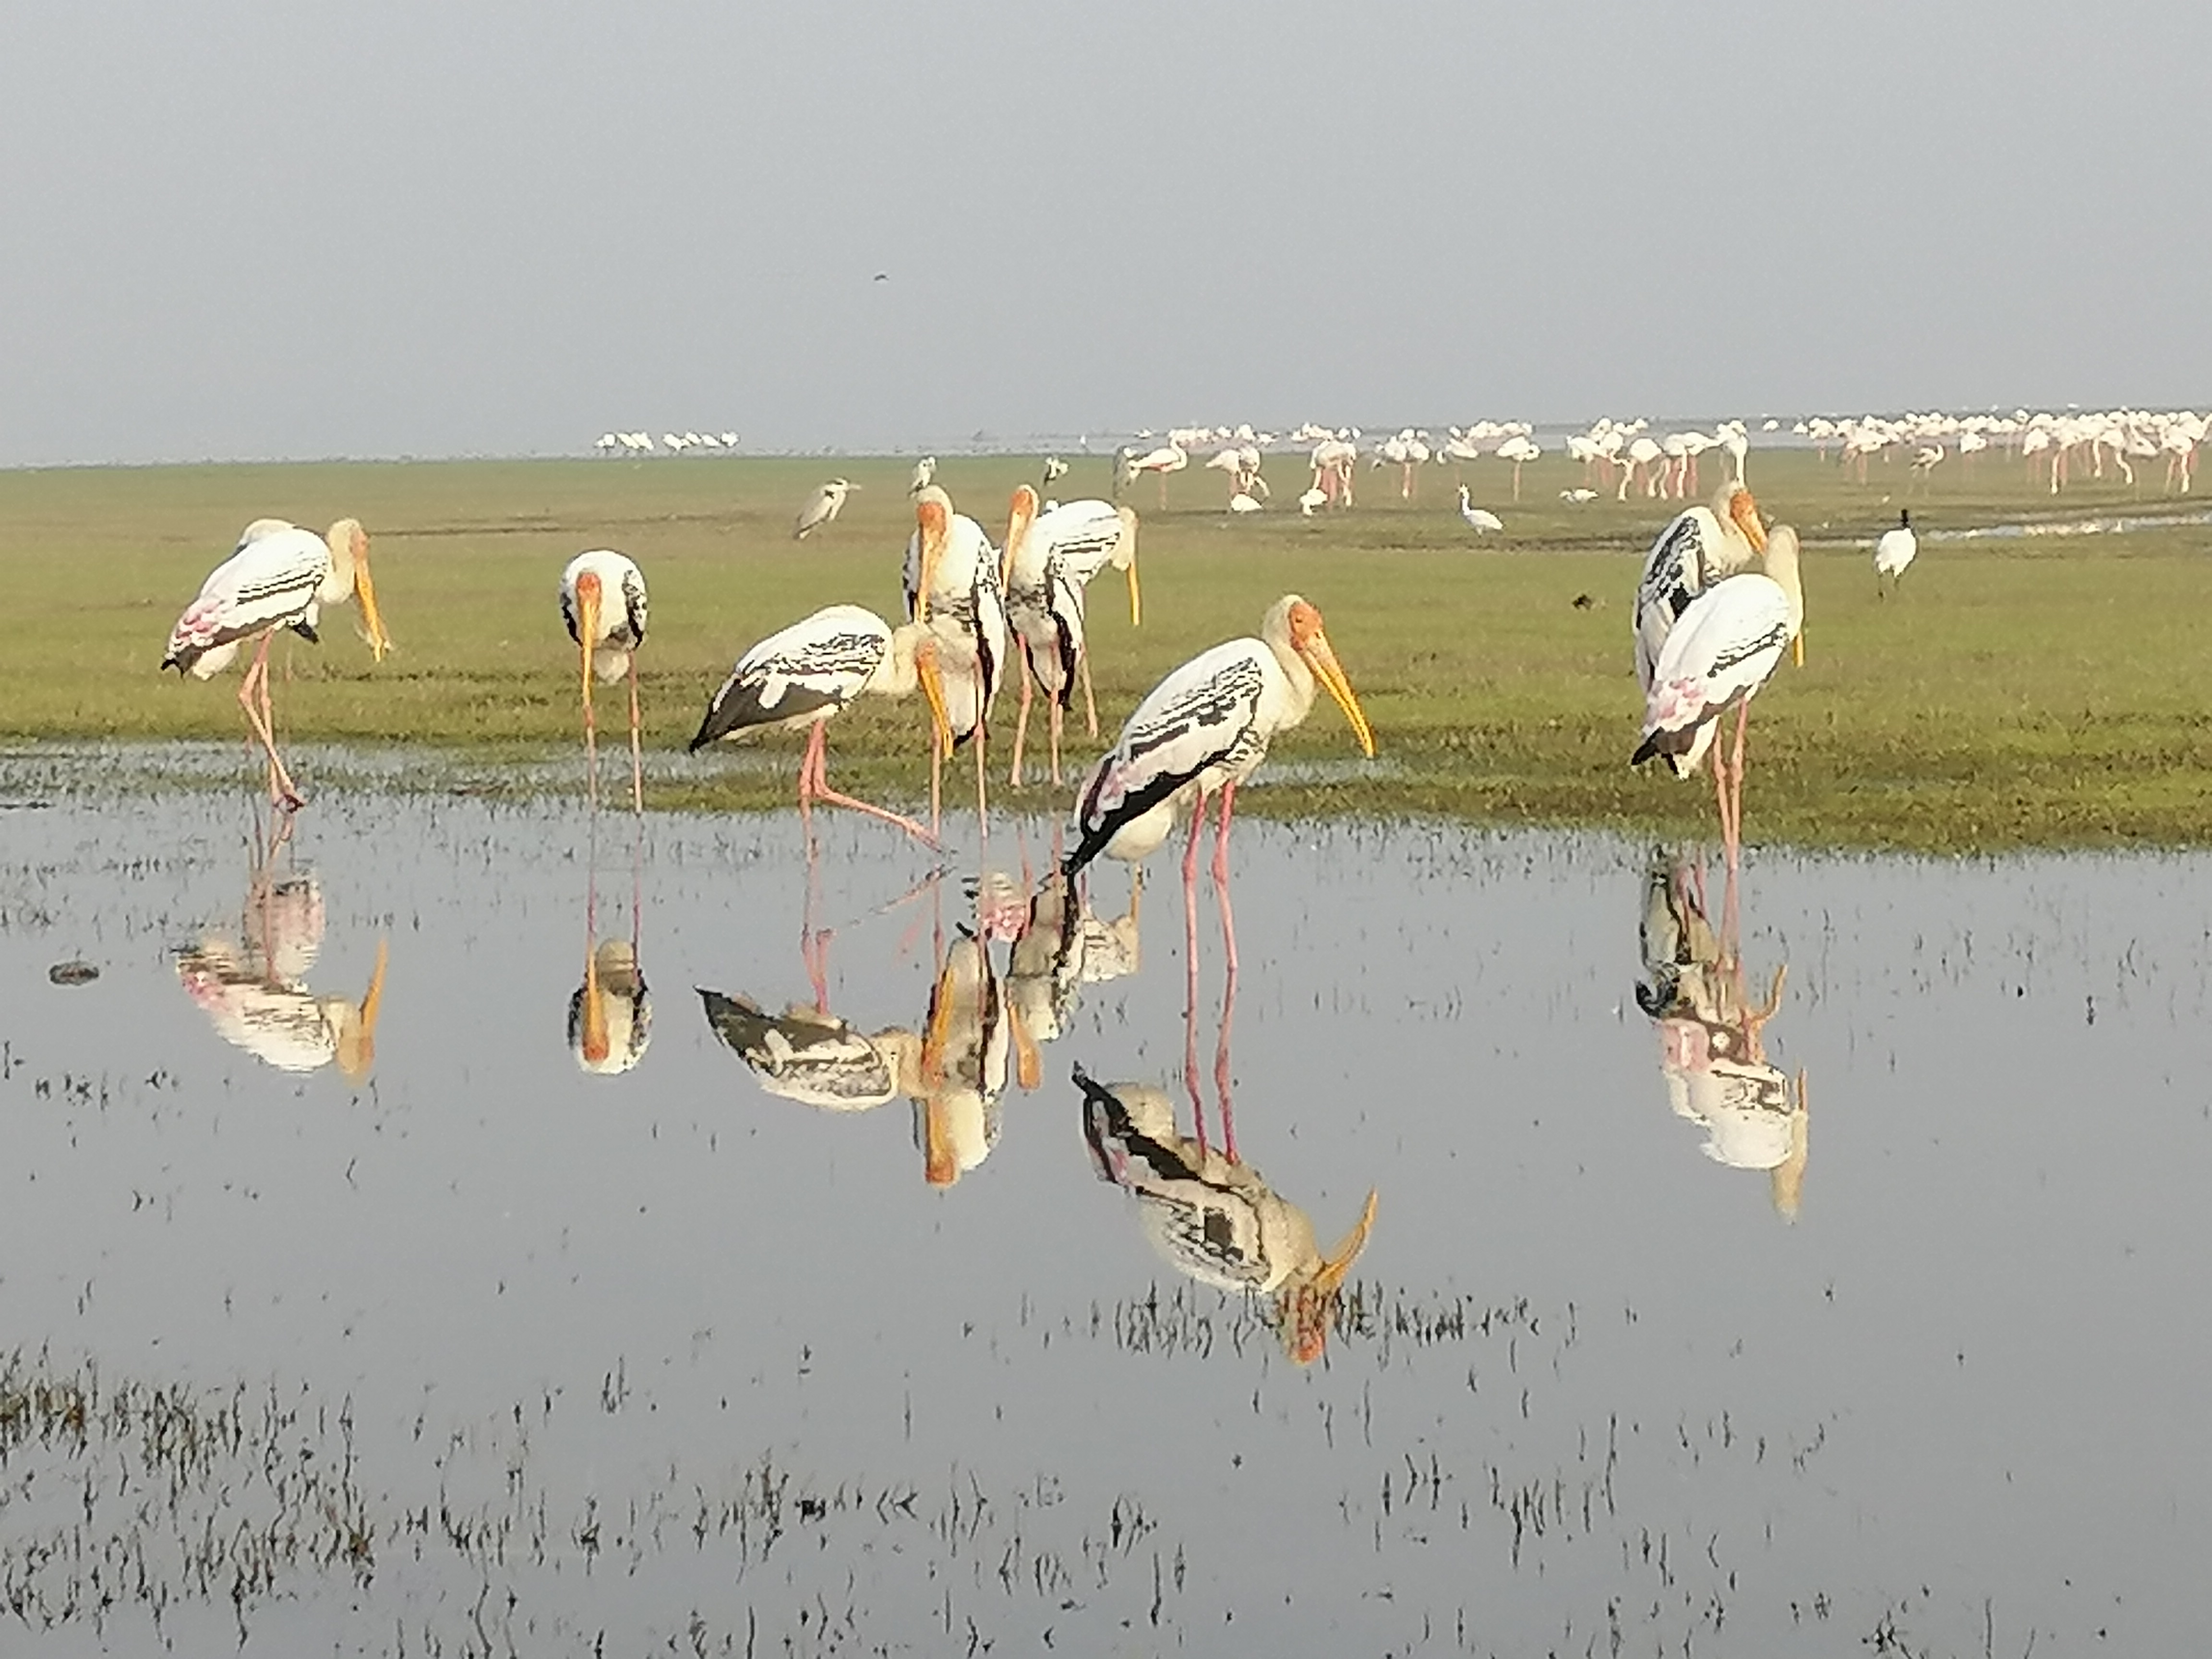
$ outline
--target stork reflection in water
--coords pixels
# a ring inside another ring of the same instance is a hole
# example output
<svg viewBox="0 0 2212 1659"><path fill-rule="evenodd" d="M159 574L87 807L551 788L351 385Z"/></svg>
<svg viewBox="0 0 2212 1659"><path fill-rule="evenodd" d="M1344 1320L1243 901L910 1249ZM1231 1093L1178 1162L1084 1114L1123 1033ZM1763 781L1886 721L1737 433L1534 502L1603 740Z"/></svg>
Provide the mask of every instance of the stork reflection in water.
<svg viewBox="0 0 2212 1659"><path fill-rule="evenodd" d="M612 1076L629 1072L642 1060L651 1037L651 1006L641 958L641 884L644 823L641 816L635 817L631 863L632 884L629 937L600 938L597 882L599 811L595 804L590 809L587 864L586 957L583 981L568 999L567 1015L567 1042L579 1068L590 1074Z"/></svg>
<svg viewBox="0 0 2212 1659"><path fill-rule="evenodd" d="M1279 1194L1236 1152L1230 1091L1229 1039L1235 991L1233 975L1225 992L1214 1073L1222 1127L1219 1146L1209 1143L1196 1059L1198 1046L1194 1014L1186 1017L1186 1088L1193 1105L1194 1134L1181 1134L1172 1100L1163 1088L1142 1083L1100 1084L1077 1065L1072 1076L1083 1097L1084 1136L1097 1175L1135 1195L1140 1224L1154 1248L1182 1274L1219 1290L1271 1299L1271 1315L1288 1356L1303 1366L1322 1357L1346 1279L1367 1243L1376 1210L1376 1194L1371 1189L1357 1223L1333 1251L1322 1252L1309 1214Z"/></svg>
<svg viewBox="0 0 2212 1659"><path fill-rule="evenodd" d="M334 1061L350 1084L359 1086L371 1070L388 955L386 941L380 938L369 984L359 1000L317 994L307 984L325 943L327 914L320 884L313 871L278 868L278 856L289 845L293 820L286 814L265 843L257 825L246 901L237 926L208 926L195 943L175 952L179 981L225 1041L280 1071L306 1074Z"/></svg>
<svg viewBox="0 0 2212 1659"><path fill-rule="evenodd" d="M1809 1111L1803 1070L1792 1079L1766 1057L1763 1030L1780 1006L1788 969L1778 965L1764 1000L1754 1004L1747 992L1735 927L1737 901L1731 872L1722 930L1715 931L1705 913L1702 871L1684 857L1660 849L1652 854L1644 888L1639 933L1646 980L1636 987L1637 1003L1658 1025L1662 1074L1674 1112L1705 1127L1706 1156L1729 1167L1769 1172L1773 1206L1787 1220L1797 1215L1808 1152Z"/></svg>

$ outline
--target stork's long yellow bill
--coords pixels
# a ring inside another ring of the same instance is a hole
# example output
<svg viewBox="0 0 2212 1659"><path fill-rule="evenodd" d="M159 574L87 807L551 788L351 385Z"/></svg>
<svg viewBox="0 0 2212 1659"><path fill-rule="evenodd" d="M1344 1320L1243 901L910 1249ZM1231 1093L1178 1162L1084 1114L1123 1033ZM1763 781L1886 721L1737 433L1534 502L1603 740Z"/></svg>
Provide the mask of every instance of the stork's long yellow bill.
<svg viewBox="0 0 2212 1659"><path fill-rule="evenodd" d="M582 701L587 717L592 710L593 672L592 653L599 633L602 599L599 578L586 571L577 581L578 637L580 647Z"/></svg>
<svg viewBox="0 0 2212 1659"><path fill-rule="evenodd" d="M368 566L365 543L356 553L355 585L364 622L364 636L371 648L374 659L380 664L392 644L382 622Z"/></svg>
<svg viewBox="0 0 2212 1659"><path fill-rule="evenodd" d="M1325 635L1316 634L1309 641L1301 653L1319 680L1326 687L1344 712L1365 756L1371 759L1376 752L1372 732L1347 678Z"/></svg>

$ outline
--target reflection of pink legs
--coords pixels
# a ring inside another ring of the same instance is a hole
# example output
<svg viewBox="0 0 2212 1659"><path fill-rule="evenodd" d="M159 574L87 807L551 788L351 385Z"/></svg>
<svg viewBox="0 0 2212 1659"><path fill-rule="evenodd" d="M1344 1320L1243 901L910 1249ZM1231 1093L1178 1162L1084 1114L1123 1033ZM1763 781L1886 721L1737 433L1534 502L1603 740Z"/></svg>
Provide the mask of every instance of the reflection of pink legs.
<svg viewBox="0 0 2212 1659"><path fill-rule="evenodd" d="M1202 1154L1206 1148L1204 1106L1200 1085L1197 1056L1196 1017L1199 989L1196 882L1199 840L1206 816L1206 805L1202 795L1193 803L1191 825L1182 863L1186 957L1186 1036L1185 1080L1194 1109L1196 1138Z"/></svg>
<svg viewBox="0 0 2212 1659"><path fill-rule="evenodd" d="M1033 695L1032 677L1028 669L1026 647L1017 653L1015 666L1020 684L1020 696L1009 777L1010 786L1018 788L1023 785L1023 762L1026 730Z"/></svg>

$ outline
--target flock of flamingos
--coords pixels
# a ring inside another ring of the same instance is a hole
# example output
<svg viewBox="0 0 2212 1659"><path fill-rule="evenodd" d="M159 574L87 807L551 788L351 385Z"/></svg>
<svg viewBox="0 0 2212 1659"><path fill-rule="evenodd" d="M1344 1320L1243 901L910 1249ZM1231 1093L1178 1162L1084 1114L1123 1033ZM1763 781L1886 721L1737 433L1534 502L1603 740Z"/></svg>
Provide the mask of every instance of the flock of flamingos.
<svg viewBox="0 0 2212 1659"><path fill-rule="evenodd" d="M1134 970L1138 882L1122 921L1100 923L1083 895L1085 869L1101 856L1139 866L1182 827L1188 1085L1197 1133L1181 1136L1167 1096L1147 1085L1101 1085L1077 1068L1087 1142L1097 1172L1146 1200L1157 1243L1194 1278L1273 1297L1286 1349L1303 1364L1322 1353L1339 1289L1373 1225L1375 1199L1334 1251L1238 1157L1230 1102L1228 1038L1238 968L1227 857L1234 801L1279 733L1303 723L1325 690L1367 757L1376 739L1315 605L1288 593L1265 607L1256 634L1205 650L1162 678L1081 779L1054 867L1034 893L979 896L979 927L945 950L922 1031L861 1033L829 1012L819 933L805 930L816 1005L773 1017L746 999L704 991L708 1024L778 1095L839 1110L912 1096L928 1180L946 1186L988 1153L1010 1048L1024 1086L1036 1086L1036 1044L1060 1033L1076 984ZM814 805L851 808L936 848L943 835L943 769L963 747L972 755L978 830L989 834L987 722L1008 674L1020 693L1008 777L1021 783L1030 709L1044 703L1048 776L1061 782L1064 724L1079 688L1087 731L1098 736L1085 626L1088 585L1107 569L1124 574L1133 623L1141 623L1135 513L1118 501L1047 501L1028 483L1014 490L1000 538L957 509L927 459L915 469L898 622L847 603L826 606L748 648L707 702L691 750L772 729L805 734L796 790L811 863ZM1744 481L1745 423L1654 439L1636 422L1601 422L1568 442L1597 489L1676 498L1696 493L1699 455L1723 451L1729 475L1706 501L1680 510L1648 549L1636 592L1632 647L1645 713L1630 757L1691 778L1710 760L1728 880L1717 924L1707 920L1701 872L1664 856L1653 866L1640 927L1648 978L1637 1000L1660 1025L1670 1099L1707 1128L1713 1158L1771 1175L1778 1211L1794 1215L1805 1163L1806 1085L1766 1062L1759 1030L1780 1001L1781 973L1762 1002L1747 993L1736 936L1745 736L1751 702L1803 643L1805 605L1795 531L1764 514ZM325 608L354 602L376 659L389 647L361 524L343 519L324 535L267 518L253 523L176 622L164 664L204 680L252 652L238 696L286 832L304 799L275 741L267 657L279 629L316 639ZM1911 416L1889 422L1801 422L1797 433L1852 464L1892 444L1967 457L2001 446L2051 480L2168 457L2167 488L2187 491L2202 419L2123 412L2095 416ZM178 964L198 999L274 1063L295 1070L334 1059L357 1080L370 1065L385 959L362 1001L312 997L266 949L208 945ZM627 685L633 810L643 811L636 660L649 624L645 574L623 553L595 549L574 559L559 579L561 615L575 646L592 805L599 799L596 687ZM827 726L859 696L918 695L927 709L931 813L924 821L836 790L827 777ZM571 1048L587 1071L625 1071L643 1054L650 1020L634 940L592 944L571 1012ZM1198 867L1207 817L1227 976L1214 1072L1220 1133L1210 1138L1197 1072ZM1194 428L1119 460L1121 483L1177 469L1208 441L1237 499L1258 503L1267 434ZM1423 463L1495 458L1516 465L1539 453L1527 428L1486 422L1431 448L1410 429L1364 452L1412 494ZM1350 502L1359 435L1309 428L1311 513ZM852 485L836 478L815 493L793 527L802 538L834 521ZM1906 518L1876 549L1877 572L1895 581L1916 548ZM299 926L319 931L319 902L256 881L269 903L307 904ZM994 939L1012 941L1003 981L989 958ZM1048 461L1043 489L1067 471Z"/></svg>

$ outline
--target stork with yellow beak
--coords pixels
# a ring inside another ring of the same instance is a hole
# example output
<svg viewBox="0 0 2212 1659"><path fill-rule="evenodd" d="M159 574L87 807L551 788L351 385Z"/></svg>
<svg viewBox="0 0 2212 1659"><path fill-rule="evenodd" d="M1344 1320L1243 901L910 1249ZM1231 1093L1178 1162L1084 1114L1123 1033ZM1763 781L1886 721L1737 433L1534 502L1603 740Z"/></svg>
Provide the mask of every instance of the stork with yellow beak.
<svg viewBox="0 0 2212 1659"><path fill-rule="evenodd" d="M316 643L321 608L356 598L362 609L363 636L379 663L391 646L377 606L368 562L368 537L357 520L340 519L321 537L279 519L257 520L246 527L233 555L212 572L173 627L162 666L207 680L233 663L243 641L258 636L259 645L238 692L238 700L267 756L270 799L287 812L305 805L276 747L266 669L270 641L277 629L288 629Z"/></svg>
<svg viewBox="0 0 2212 1659"><path fill-rule="evenodd" d="M1132 626L1141 624L1141 600L1136 567L1137 516L1133 510L1102 501L1085 500L1058 506L1040 514L1036 491L1024 483L1014 491L1000 583L1018 649L1030 672L1022 678L1011 781L1020 787L1021 759L1031 699L1031 680L1044 689L1050 703L1051 781L1060 784L1058 750L1061 711L1070 705L1073 682L1079 678L1085 691L1089 734L1098 735L1086 635L1085 594L1089 582L1105 568L1121 568L1127 578Z"/></svg>
<svg viewBox="0 0 2212 1659"><path fill-rule="evenodd" d="M1009 627L1000 582L1000 560L978 523L952 510L951 498L933 483L921 489L915 498L916 527L907 549L903 582L909 620L927 624L939 641L939 666L944 679L951 737L933 744L932 753L932 828L941 828L942 765L954 746L974 744L979 821L988 836L986 757L988 715L1008 665Z"/></svg>
<svg viewBox="0 0 2212 1659"><path fill-rule="evenodd" d="M1766 552L1767 533L1754 497L1741 483L1732 481L1719 487L1710 505L1688 507L1668 524L1648 551L1638 585L1633 623L1639 689L1648 697L1659 654L1676 621L1697 597L1720 580L1749 569ZM1802 641L1798 642L1796 660L1802 665Z"/></svg>
<svg viewBox="0 0 2212 1659"><path fill-rule="evenodd" d="M610 684L628 677L629 696L629 736L633 763L634 810L642 811L641 726L635 654L646 635L648 597L640 567L624 555L610 550L592 550L579 555L564 570L559 588L562 611L569 635L579 646L583 714L586 738L589 799L596 808L599 775L592 692L594 678Z"/></svg>

